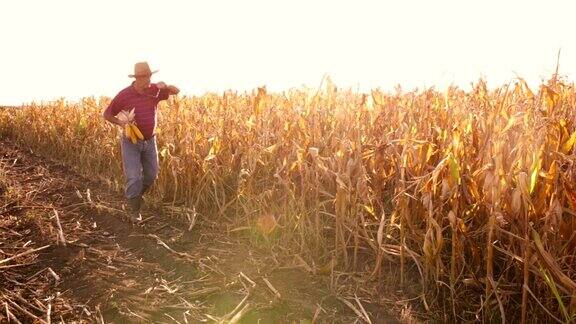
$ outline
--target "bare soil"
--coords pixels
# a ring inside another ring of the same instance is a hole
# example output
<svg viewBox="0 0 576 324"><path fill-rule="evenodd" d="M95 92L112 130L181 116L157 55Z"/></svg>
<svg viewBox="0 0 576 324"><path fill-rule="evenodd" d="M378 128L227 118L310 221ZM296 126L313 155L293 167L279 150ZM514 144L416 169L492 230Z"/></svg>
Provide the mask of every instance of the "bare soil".
<svg viewBox="0 0 576 324"><path fill-rule="evenodd" d="M43 158L6 140L0 142L0 322L27 323L71 322L86 323L188 323L211 322L264 323L365 323L356 311L362 312L360 305L365 305L372 323L397 323L389 308L361 300L347 299L355 310L329 289L329 277L310 273L296 255L278 255L265 247L254 246L244 231L231 231L234 225L224 219L198 213L186 208L147 201L143 224L131 225L126 218L123 197L102 183L85 177L65 166Z"/></svg>

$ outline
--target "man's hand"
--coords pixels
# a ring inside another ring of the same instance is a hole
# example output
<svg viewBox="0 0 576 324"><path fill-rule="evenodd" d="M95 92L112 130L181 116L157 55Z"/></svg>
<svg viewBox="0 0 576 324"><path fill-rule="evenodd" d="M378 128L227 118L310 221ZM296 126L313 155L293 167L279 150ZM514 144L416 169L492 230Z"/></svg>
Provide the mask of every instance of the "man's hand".
<svg viewBox="0 0 576 324"><path fill-rule="evenodd" d="M171 85L167 86L167 87L172 95L178 94L180 91L176 86Z"/></svg>
<svg viewBox="0 0 576 324"><path fill-rule="evenodd" d="M179 93L180 90L176 87L172 85L167 85L167 84L163 82L160 82L156 83L157 88L161 90L163 89L167 89L168 90L170 95L174 95Z"/></svg>

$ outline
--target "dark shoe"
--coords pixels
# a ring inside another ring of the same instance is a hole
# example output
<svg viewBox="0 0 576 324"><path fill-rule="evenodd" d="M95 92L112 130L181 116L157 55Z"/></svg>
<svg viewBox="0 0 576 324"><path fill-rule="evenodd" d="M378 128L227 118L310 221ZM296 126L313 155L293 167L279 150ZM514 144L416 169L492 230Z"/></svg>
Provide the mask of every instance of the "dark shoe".
<svg viewBox="0 0 576 324"><path fill-rule="evenodd" d="M131 221L134 223L136 223L142 220L142 215L141 217L140 211L142 203L142 198L140 196L130 199L128 199L128 201L130 208L129 216Z"/></svg>
<svg viewBox="0 0 576 324"><path fill-rule="evenodd" d="M130 221L134 224L136 224L142 221L142 217L140 213L136 214L130 213Z"/></svg>

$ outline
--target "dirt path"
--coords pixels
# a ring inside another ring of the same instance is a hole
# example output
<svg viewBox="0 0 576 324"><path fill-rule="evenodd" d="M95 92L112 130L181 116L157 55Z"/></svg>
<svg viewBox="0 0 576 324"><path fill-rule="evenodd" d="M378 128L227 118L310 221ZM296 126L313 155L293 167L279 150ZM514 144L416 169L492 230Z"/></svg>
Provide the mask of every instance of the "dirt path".
<svg viewBox="0 0 576 324"><path fill-rule="evenodd" d="M0 304L0 322L12 321L31 322L67 321L119 323L142 322L167 323L226 322L251 323L345 323L362 322L357 314L327 289L327 278L310 274L297 256L275 255L265 248L254 247L241 231L230 231L230 224L220 219L211 219L192 210L167 206L155 209L148 207L144 214L145 222L136 227L124 220L123 202L120 196L103 185L77 174L68 168L19 149L7 140L0 143ZM395 323L383 312L370 315L373 323ZM10 257L27 251L31 253L6 261ZM358 301L349 300L362 314ZM65 245L62 241L58 223L62 229Z"/></svg>

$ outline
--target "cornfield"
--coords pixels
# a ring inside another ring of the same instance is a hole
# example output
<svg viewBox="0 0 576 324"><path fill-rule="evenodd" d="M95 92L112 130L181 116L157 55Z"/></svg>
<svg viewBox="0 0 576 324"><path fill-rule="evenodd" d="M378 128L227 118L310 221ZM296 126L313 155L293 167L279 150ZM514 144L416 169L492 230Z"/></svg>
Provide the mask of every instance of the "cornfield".
<svg viewBox="0 0 576 324"><path fill-rule="evenodd" d="M368 94L339 90L328 78L319 89L293 89L280 93L268 93L264 87L249 93L226 92L195 97L172 98L159 106L158 146L161 172L152 193L165 202L193 207L212 217L224 217L236 221L239 227L267 224L276 248L297 254L332 276L333 290L354 278L358 292L377 298L381 282L395 282L399 288L410 287L416 304L431 317L446 321L529 321L537 319L570 323L576 319L576 156L573 151L576 140L576 92L574 84L555 76L532 91L522 78L492 90L481 80L468 92L452 86L442 93L433 89L408 92L399 89L392 93L375 90ZM0 110L0 133L35 151L76 168L81 173L104 180L119 191L122 187L122 169L118 139L122 130L105 122L100 115L109 103L109 98L86 98L75 104L62 100Z"/></svg>

